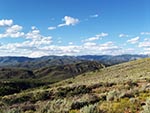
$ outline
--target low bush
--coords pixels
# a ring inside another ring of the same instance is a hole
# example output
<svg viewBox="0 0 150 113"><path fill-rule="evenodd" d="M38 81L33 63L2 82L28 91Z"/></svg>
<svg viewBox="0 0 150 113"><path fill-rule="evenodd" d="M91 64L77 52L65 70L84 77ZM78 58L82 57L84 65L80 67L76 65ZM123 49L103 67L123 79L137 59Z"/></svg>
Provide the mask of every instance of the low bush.
<svg viewBox="0 0 150 113"><path fill-rule="evenodd" d="M143 107L143 111L140 112L142 113L150 113L150 99L147 99L145 105Z"/></svg>
<svg viewBox="0 0 150 113"><path fill-rule="evenodd" d="M95 105L90 105L86 106L81 109L80 108L80 113L104 113L101 111L100 110L97 106L97 104L93 104Z"/></svg>

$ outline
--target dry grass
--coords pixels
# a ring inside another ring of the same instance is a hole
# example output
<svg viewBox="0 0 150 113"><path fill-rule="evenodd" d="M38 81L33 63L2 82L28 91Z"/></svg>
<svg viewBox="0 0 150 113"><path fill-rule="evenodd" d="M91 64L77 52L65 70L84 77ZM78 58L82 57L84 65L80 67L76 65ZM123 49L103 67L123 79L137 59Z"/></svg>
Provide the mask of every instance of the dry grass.
<svg viewBox="0 0 150 113"><path fill-rule="evenodd" d="M0 107L10 109L10 108L21 109L25 107L29 109L27 111L38 113L36 112L43 113L86 113L101 113L138 113L146 111L148 113L149 107L148 108L149 102L147 98L150 97L150 59L147 58L139 60L121 64L98 70L99 71L93 72L89 72L78 76L74 78L68 79L55 84L44 87L42 87L39 89L25 91L17 94L6 96L0 98L1 102ZM27 101L31 107L26 105ZM26 112L22 110L17 113ZM10 101L15 103L9 103ZM20 105L22 108L19 108Z"/></svg>

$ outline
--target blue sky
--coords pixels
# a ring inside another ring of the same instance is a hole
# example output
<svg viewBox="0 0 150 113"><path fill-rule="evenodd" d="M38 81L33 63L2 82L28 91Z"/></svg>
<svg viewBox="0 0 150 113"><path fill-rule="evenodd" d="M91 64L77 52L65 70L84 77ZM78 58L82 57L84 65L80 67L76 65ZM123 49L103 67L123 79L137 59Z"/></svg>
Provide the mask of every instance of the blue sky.
<svg viewBox="0 0 150 113"><path fill-rule="evenodd" d="M0 56L19 56L38 57L48 55L84 55L88 54L95 55L102 55L107 54L111 55L128 54L150 54L150 10L149 3L150 5L150 0L0 0Z"/></svg>

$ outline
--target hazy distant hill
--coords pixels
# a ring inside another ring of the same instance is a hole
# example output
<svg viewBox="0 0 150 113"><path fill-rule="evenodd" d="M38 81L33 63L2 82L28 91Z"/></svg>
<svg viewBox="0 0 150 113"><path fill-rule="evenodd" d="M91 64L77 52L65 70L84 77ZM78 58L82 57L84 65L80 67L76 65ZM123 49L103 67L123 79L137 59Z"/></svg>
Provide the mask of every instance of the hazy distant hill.
<svg viewBox="0 0 150 113"><path fill-rule="evenodd" d="M100 61L102 63L107 66L111 66L112 65L121 63L126 62L133 60L136 60L142 58L146 58L150 56L146 55L135 55L125 54L123 55L112 56L110 55L90 55L78 56L77 58L85 60L89 60L94 61L92 60L96 61Z"/></svg>
<svg viewBox="0 0 150 113"><path fill-rule="evenodd" d="M83 56L45 56L38 58L19 57L0 57L0 67L16 67L20 67L30 69L36 69L44 67L58 65L62 65L76 63L87 60L94 61L101 61L99 62L107 66L108 66L125 62L138 59L141 58L145 58L149 56L147 55L120 55L116 56L106 55L85 55Z"/></svg>
<svg viewBox="0 0 150 113"><path fill-rule="evenodd" d="M18 63L22 63L32 61L35 59L33 58L23 57L19 57L13 56L15 57L8 56L6 57L0 57L0 66L10 65L14 65Z"/></svg>
<svg viewBox="0 0 150 113"><path fill-rule="evenodd" d="M16 67L23 68L32 69L36 69L49 66L53 66L62 65L76 63L82 61L84 61L73 56L43 56L45 57L36 58L20 57L0 57L0 67L13 67L11 66Z"/></svg>

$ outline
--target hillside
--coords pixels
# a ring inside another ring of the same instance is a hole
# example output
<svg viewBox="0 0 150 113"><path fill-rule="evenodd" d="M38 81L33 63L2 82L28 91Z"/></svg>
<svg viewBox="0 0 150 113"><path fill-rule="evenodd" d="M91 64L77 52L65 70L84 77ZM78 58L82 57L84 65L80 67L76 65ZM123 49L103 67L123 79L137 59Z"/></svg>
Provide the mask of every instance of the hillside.
<svg viewBox="0 0 150 113"><path fill-rule="evenodd" d="M59 81L64 79L73 77L74 78L78 75L83 73L91 71L95 71L97 70L106 67L102 64L94 61L82 61L82 62L70 64L64 65L52 66L48 67L44 67L34 71L34 73L36 76L36 78L40 78L40 80L55 82L53 81Z"/></svg>
<svg viewBox="0 0 150 113"><path fill-rule="evenodd" d="M11 67L13 68L0 68L0 80L4 79L8 80L9 79L28 79L35 78L35 77L34 73L30 70L22 69L15 68Z"/></svg>
<svg viewBox="0 0 150 113"><path fill-rule="evenodd" d="M40 86L54 83L68 78L74 78L80 74L83 73L91 71L95 71L104 67L105 66L100 63L92 61L81 61L83 62L70 64L64 65L57 65L40 68L36 70L31 70L20 68L13 68L15 67L7 68L0 68L0 96L16 93L21 92L19 91L25 90L31 88L39 87Z"/></svg>
<svg viewBox="0 0 150 113"><path fill-rule="evenodd" d="M90 71L94 71L105 67L104 65L98 62L92 61L81 61L77 63L75 63L62 65L44 66L35 70L31 70L22 68L6 67L2 68L1 66L0 71L0 81L5 80L22 80L27 79L42 80L52 82L62 80L68 78L74 77L82 73L84 73Z"/></svg>
<svg viewBox="0 0 150 113"><path fill-rule="evenodd" d="M149 88L150 90L150 58L145 58L147 59L142 59L121 64L105 68L95 71L85 73L78 76L74 78L68 79L54 84L48 85L42 87L29 90L13 95L3 96L0 98L0 102L1 112L13 112L17 111L19 113L23 112L34 113L32 112L39 113L150 113L149 106L150 102L149 98L150 94Z"/></svg>

